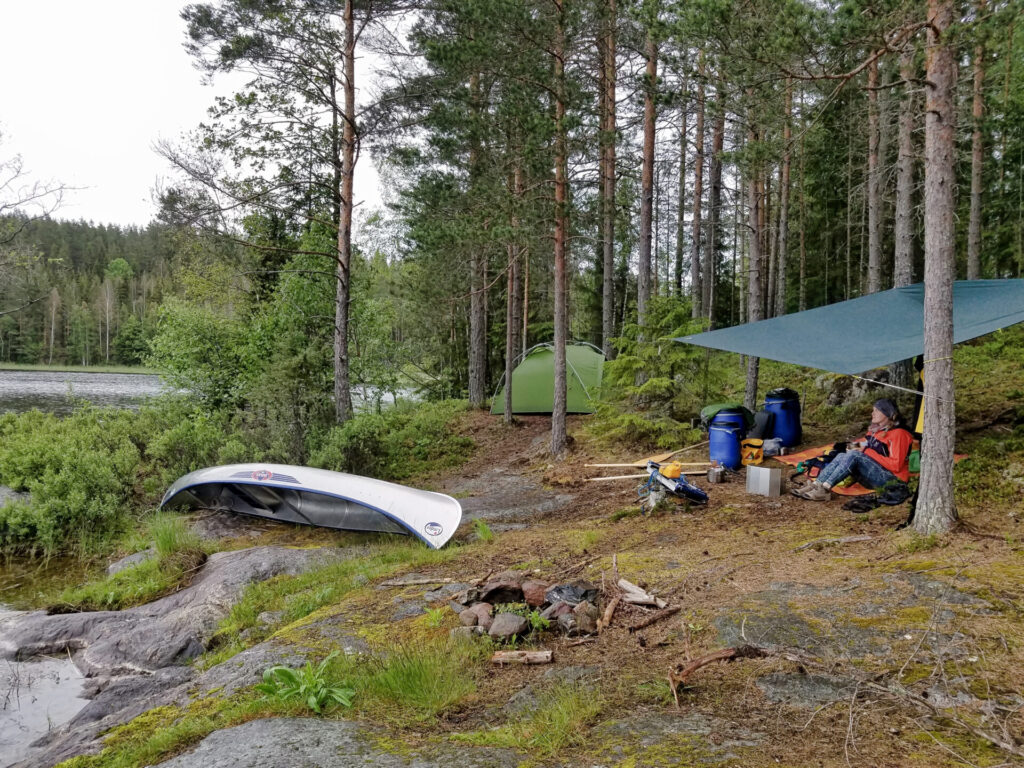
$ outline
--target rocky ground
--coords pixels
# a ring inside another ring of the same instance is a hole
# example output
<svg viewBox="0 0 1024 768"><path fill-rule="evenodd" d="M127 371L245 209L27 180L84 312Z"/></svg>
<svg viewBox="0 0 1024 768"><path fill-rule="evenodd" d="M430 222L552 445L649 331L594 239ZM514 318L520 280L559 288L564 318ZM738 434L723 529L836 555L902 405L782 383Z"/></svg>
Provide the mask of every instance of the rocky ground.
<svg viewBox="0 0 1024 768"><path fill-rule="evenodd" d="M707 507L675 506L646 517L635 514L636 484L580 482L600 472L583 464L616 459L582 442L567 462L551 466L543 456L547 421L531 418L510 429L483 415L467 419L479 451L462 470L421 482L461 499L465 513L460 545L446 562L376 580L292 625L277 627L221 663L189 665L209 648L218 625L249 583L367 554L363 540L304 532L300 542L265 524L203 516L204 534L229 538L244 548L214 554L188 587L155 603L119 612L55 615L37 612L7 617L0 626L0 652L11 659L64 651L87 676L89 703L67 724L39 742L22 766L49 766L76 755L98 753L108 731L158 707L186 707L213 697L223 700L259 681L264 668L323 657L329 648L362 655L429 637L444 638L461 624L454 598L501 576L550 585L586 580L597 588L596 607L602 611L613 597L614 570L680 611L634 631L658 609L622 603L600 634L542 632L516 647L554 652L551 665L480 668L476 692L428 723L399 723L359 711L346 718L273 718L244 722L181 745L166 766L434 766L456 762L471 766L514 766L526 762L581 766L744 765L1001 765L1022 763L1024 688L1019 495L1003 508L964 511L970 525L944 540L925 540L892 529L907 513L901 506L854 517L839 504L747 496L740 477L711 488ZM529 741L499 749L485 735L535 709L546 691L565 684L579 687L600 706L558 752L546 753ZM740 659L713 661L687 672L687 664L728 648L747 648ZM478 517L497 535L481 541ZM668 680L679 683L676 703Z"/></svg>

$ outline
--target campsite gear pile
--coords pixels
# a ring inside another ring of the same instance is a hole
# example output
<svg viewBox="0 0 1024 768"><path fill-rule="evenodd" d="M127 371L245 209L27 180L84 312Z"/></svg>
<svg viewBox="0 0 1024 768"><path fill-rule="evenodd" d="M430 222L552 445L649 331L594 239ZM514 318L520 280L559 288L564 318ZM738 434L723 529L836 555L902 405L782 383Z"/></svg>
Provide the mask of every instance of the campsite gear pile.
<svg viewBox="0 0 1024 768"><path fill-rule="evenodd" d="M708 499L707 493L687 481L680 464L672 463L663 465L650 461L646 467L650 474L648 481L638 488L638 495L641 500L641 506L647 512L657 506L659 494L668 494L700 504L707 503Z"/></svg>
<svg viewBox="0 0 1024 768"><path fill-rule="evenodd" d="M908 485L901 481L897 480L891 482L873 494L856 497L843 505L843 509L856 513L866 513L882 505L891 506L896 506L903 503L912 497L912 493Z"/></svg>
<svg viewBox="0 0 1024 768"><path fill-rule="evenodd" d="M701 421L709 433L709 459L733 471L741 466L759 465L766 456L779 455L783 449L798 445L802 439L801 409L798 392L787 388L778 388L767 393L763 409L754 414L738 403L718 403L707 406L701 411Z"/></svg>

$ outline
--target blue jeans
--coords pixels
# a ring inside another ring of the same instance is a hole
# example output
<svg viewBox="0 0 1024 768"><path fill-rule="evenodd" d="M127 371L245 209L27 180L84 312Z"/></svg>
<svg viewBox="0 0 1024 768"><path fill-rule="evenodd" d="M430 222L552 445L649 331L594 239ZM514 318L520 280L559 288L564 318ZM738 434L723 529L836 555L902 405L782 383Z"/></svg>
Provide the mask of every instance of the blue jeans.
<svg viewBox="0 0 1024 768"><path fill-rule="evenodd" d="M848 451L839 455L831 462L822 469L817 479L819 483L827 484L830 488L843 480L849 475L853 475L855 480L870 488L879 488L897 477L861 451Z"/></svg>

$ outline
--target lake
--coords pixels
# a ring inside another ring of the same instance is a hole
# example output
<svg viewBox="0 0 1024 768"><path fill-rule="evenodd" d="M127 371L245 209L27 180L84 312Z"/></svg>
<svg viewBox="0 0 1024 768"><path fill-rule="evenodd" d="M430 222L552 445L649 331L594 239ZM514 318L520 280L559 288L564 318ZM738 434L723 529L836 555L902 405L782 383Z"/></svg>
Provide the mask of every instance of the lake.
<svg viewBox="0 0 1024 768"><path fill-rule="evenodd" d="M44 371L22 371L0 370L0 412L22 412L34 409L65 415L71 413L82 400L98 406L109 406L132 409L138 408L145 399L168 390L157 375L139 374Z"/></svg>

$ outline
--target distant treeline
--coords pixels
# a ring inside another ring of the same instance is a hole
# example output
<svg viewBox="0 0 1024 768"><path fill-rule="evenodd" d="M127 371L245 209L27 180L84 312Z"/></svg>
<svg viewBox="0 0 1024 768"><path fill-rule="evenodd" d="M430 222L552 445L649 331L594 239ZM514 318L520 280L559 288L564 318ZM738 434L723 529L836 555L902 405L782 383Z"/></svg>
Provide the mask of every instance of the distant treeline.
<svg viewBox="0 0 1024 768"><path fill-rule="evenodd" d="M144 228L98 225L90 223L4 217L0 219L0 237L5 246L0 253L0 339L0 362L97 364L102 363L138 364L143 360L145 341L155 327L155 309L171 286L172 234L166 227L154 223Z"/></svg>

